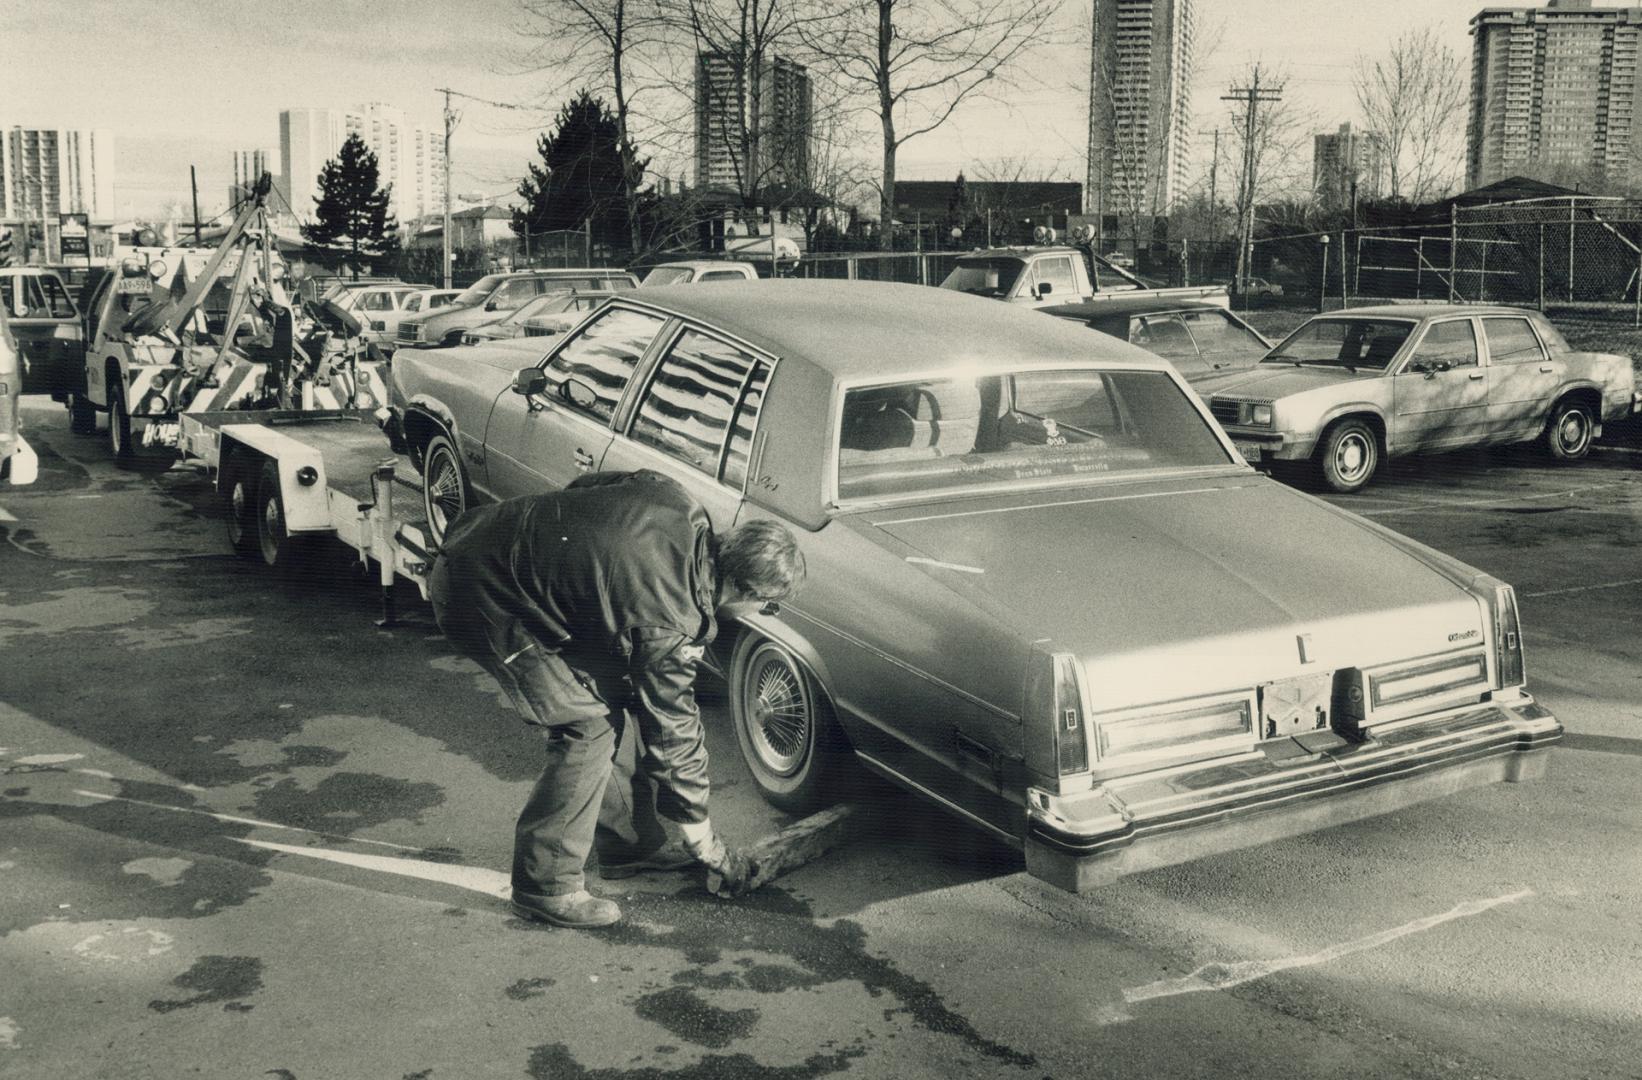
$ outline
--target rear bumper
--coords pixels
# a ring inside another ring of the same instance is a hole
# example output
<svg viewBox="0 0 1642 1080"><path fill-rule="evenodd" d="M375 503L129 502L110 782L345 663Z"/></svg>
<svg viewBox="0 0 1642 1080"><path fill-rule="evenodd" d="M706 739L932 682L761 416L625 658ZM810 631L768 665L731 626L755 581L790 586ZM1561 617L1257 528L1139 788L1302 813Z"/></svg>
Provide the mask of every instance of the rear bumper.
<svg viewBox="0 0 1642 1080"><path fill-rule="evenodd" d="M1157 779L1142 777L1112 781L1075 796L1054 798L1047 809L1031 798L1025 847L1028 872L1051 884L1075 892L1087 891L1129 874L1387 813L1425 800L1492 783L1537 779L1545 773L1547 748L1561 738L1563 728L1550 713L1526 697L1474 706L1323 752L1214 765Z"/></svg>

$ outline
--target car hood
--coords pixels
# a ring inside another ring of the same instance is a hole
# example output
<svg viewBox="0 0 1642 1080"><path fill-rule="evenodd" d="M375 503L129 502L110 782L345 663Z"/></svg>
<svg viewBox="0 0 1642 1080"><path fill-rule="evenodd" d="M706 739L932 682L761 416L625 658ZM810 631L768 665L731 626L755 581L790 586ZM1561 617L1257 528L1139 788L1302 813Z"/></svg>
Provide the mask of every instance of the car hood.
<svg viewBox="0 0 1642 1080"><path fill-rule="evenodd" d="M1364 666L1445 651L1482 638L1482 607L1462 586L1350 515L1264 478L1244 477L1061 490L1028 497L965 500L856 515L847 520L913 569L949 589L972 594L981 610L1011 616L1025 639L1082 657L1097 708L1116 708L1252 685L1257 682L1348 666ZM1304 634L1309 663L1299 655Z"/></svg>
<svg viewBox="0 0 1642 1080"><path fill-rule="evenodd" d="M1261 363L1247 370L1229 374L1218 372L1193 382L1193 389L1205 399L1216 394L1269 400L1273 400L1321 388L1378 377L1382 372L1360 370L1356 375L1343 368L1320 366L1297 367L1286 363Z"/></svg>

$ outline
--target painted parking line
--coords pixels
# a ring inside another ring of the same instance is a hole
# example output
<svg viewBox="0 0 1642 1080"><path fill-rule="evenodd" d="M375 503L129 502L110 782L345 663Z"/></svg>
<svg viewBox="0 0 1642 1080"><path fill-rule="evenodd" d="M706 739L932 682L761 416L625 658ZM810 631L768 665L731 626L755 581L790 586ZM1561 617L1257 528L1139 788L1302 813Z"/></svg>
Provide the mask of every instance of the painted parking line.
<svg viewBox="0 0 1642 1080"><path fill-rule="evenodd" d="M4 507L0 507L0 522L15 522L19 520L18 518L7 511Z"/></svg>
<svg viewBox="0 0 1642 1080"><path fill-rule="evenodd" d="M1601 484L1536 494L1517 494L1501 498L1457 500L1415 503L1403 508L1359 511L1360 516L1370 517L1390 514L1417 513L1435 510L1450 510L1514 504L1520 502L1571 498L1579 494L1631 486L1627 484Z"/></svg>
<svg viewBox="0 0 1642 1080"><path fill-rule="evenodd" d="M344 843L379 846L410 852L418 852L426 849L386 841L324 833L309 829L189 807L179 806L80 789L75 789L74 794L83 797L106 802L119 802L157 809L208 817L222 822L304 834Z"/></svg>
<svg viewBox="0 0 1642 1080"><path fill-rule="evenodd" d="M1404 937L1429 930L1456 919L1475 916L1497 906L1522 900L1535 894L1531 888L1510 894L1458 904L1446 912L1421 918L1389 929L1329 947L1313 953L1269 960L1205 964L1184 977L1161 980L1123 991L1125 1003L1131 1005L1154 999L1198 992L1226 990L1282 971L1317 965L1388 944Z"/></svg>
<svg viewBox="0 0 1642 1080"><path fill-rule="evenodd" d="M323 848L301 847L252 839L237 838L242 843L255 848L273 851L288 855L309 857L351 867L451 885L495 898L506 899L511 895L511 875L497 871L451 863L440 863L424 860L352 853Z"/></svg>
<svg viewBox="0 0 1642 1080"><path fill-rule="evenodd" d="M1523 598L1533 598L1581 593L1585 592L1618 588L1642 584L1642 577L1611 582L1567 587L1529 592L1521 594Z"/></svg>

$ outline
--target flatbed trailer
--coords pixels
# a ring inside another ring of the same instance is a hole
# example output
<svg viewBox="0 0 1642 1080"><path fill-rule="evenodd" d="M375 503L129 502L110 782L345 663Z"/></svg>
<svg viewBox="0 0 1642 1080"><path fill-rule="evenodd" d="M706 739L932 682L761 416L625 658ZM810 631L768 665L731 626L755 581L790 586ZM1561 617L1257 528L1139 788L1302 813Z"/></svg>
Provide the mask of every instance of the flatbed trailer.
<svg viewBox="0 0 1642 1080"><path fill-rule="evenodd" d="M428 538L420 477L409 458L395 452L373 413L366 410L225 410L181 414L178 445L184 460L204 464L223 499L230 543L244 557L259 557L270 567L285 568L299 560L302 548L331 535L357 552L363 565L375 562L383 601L383 626L395 622L394 585L398 577L410 582L428 598L427 576L434 558Z"/></svg>

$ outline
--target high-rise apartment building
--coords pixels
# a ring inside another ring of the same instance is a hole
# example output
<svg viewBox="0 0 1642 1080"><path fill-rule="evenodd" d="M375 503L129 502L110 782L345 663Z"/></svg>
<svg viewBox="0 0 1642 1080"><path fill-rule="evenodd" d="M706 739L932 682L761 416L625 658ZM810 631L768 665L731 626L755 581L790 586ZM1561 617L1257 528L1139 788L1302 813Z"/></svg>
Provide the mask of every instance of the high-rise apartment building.
<svg viewBox="0 0 1642 1080"><path fill-rule="evenodd" d="M1383 152L1383 140L1374 133L1354 130L1350 123L1345 123L1335 132L1314 135L1313 191L1318 202L1325 209L1349 208L1357 200L1377 199L1385 191L1387 170Z"/></svg>
<svg viewBox="0 0 1642 1080"><path fill-rule="evenodd" d="M1194 29L1193 0L1093 0L1086 197L1090 210L1108 213L1164 214L1185 191L1191 132L1190 80Z"/></svg>
<svg viewBox="0 0 1642 1080"><path fill-rule="evenodd" d="M378 158L379 184L392 184L391 211L403 222L427 215L443 204L443 134L409 122L401 109L381 103L369 103L352 110L300 108L280 112L281 167L292 208L299 217L311 217L319 190L317 178L327 160L334 158L349 135L358 135Z"/></svg>
<svg viewBox="0 0 1642 1080"><path fill-rule="evenodd" d="M1642 7L1594 8L1589 0L1549 0L1548 7L1484 8L1469 23L1474 41L1470 113L1467 143L1467 183L1471 188L1534 169L1591 168L1617 174L1635 170L1642 132L1636 122L1638 56L1642 37Z"/></svg>
<svg viewBox="0 0 1642 1080"><path fill-rule="evenodd" d="M114 139L109 131L97 129L31 129L0 124L0 220L47 222L54 228L59 213L87 213L94 222L114 221Z"/></svg>
<svg viewBox="0 0 1642 1080"><path fill-rule="evenodd" d="M233 181L228 190L228 203L231 208L238 208L247 197L264 172L273 174L275 188L281 187L278 154L272 149L244 149L233 151ZM274 197L271 201L273 210L283 210L279 197ZM288 199L288 195L282 191L282 195Z"/></svg>
<svg viewBox="0 0 1642 1080"><path fill-rule="evenodd" d="M737 191L756 185L762 190L773 186L802 187L808 182L813 96L806 67L780 56L764 61L758 66L756 104L747 90L746 72L731 55L713 52L698 53L695 79L696 149L696 183L698 188ZM752 160L743 160L742 135L756 136L747 140L757 148Z"/></svg>

